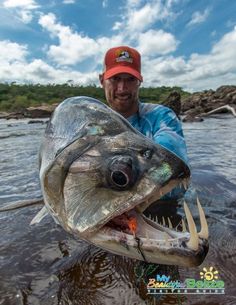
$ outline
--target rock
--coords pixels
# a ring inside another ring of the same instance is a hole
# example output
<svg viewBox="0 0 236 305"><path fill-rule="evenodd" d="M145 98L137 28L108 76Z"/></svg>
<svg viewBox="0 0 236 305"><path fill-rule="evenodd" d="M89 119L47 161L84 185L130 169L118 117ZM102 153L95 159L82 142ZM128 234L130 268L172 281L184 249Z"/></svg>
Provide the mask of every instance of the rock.
<svg viewBox="0 0 236 305"><path fill-rule="evenodd" d="M181 120L184 122L201 122L205 120L203 118L199 116L194 116L188 115Z"/></svg>
<svg viewBox="0 0 236 305"><path fill-rule="evenodd" d="M4 118L8 120L11 119L22 119L26 117L24 112L14 112L9 114Z"/></svg>
<svg viewBox="0 0 236 305"><path fill-rule="evenodd" d="M236 91L236 86L232 86L226 85L224 86L219 86L221 87L217 88L216 93L219 93L224 95L231 92Z"/></svg>
<svg viewBox="0 0 236 305"><path fill-rule="evenodd" d="M163 101L162 105L164 105L172 109L176 114L179 117L181 110L181 95L176 91L174 91L169 94L170 95L166 98L167 99Z"/></svg>
<svg viewBox="0 0 236 305"><path fill-rule="evenodd" d="M208 115L215 112L213 111L218 108L217 112L222 113L228 112L233 114L236 109L236 86L220 86L216 91L210 90L206 90L202 92L197 92L192 94L188 97L183 100L181 106L181 114L186 115L185 120L189 120L193 121L193 117L197 117L206 114Z"/></svg>
<svg viewBox="0 0 236 305"><path fill-rule="evenodd" d="M195 116L196 116L200 113L202 108L198 106L194 107L196 108L192 108L184 113L185 115L194 117Z"/></svg>
<svg viewBox="0 0 236 305"><path fill-rule="evenodd" d="M9 119L14 119L33 118L49 118L54 110L58 104L55 104L51 105L43 105L35 107L31 107L23 109L19 110L21 111L10 113L2 113L2 118Z"/></svg>
<svg viewBox="0 0 236 305"><path fill-rule="evenodd" d="M10 113L4 112L0 112L0 119L6 118L9 114Z"/></svg>
<svg viewBox="0 0 236 305"><path fill-rule="evenodd" d="M205 90L202 92L196 92L181 101L181 95L176 91L171 92L170 94L162 104L170 108L175 112L179 118L180 114L186 116L185 120L190 120L191 117L195 117L204 116L204 114L210 113L218 108L221 113L225 113L228 109L232 109L228 112L233 114L236 109L236 86L221 86L215 90ZM0 118L8 119L35 118L46 118L50 117L52 113L58 104L54 104L52 105L43 105L36 107L30 107L14 113L0 113Z"/></svg>
<svg viewBox="0 0 236 305"><path fill-rule="evenodd" d="M52 104L54 105L44 105L36 107L30 107L26 109L27 115L27 117L34 118L49 118L54 110L56 108L57 104Z"/></svg>
<svg viewBox="0 0 236 305"><path fill-rule="evenodd" d="M236 91L234 96L232 96L232 103L235 104L236 104Z"/></svg>

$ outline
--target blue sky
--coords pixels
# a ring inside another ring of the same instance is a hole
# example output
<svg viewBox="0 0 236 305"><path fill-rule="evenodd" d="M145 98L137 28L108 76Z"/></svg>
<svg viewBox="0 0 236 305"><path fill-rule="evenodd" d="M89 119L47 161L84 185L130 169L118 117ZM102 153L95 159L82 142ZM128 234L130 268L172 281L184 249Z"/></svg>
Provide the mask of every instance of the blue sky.
<svg viewBox="0 0 236 305"><path fill-rule="evenodd" d="M127 45L137 48L142 56L142 72L144 79L143 86L179 86L188 91L201 91L207 89L215 89L222 85L236 84L236 1L228 0L165 0L152 0L148 1L140 0L46 0L2 0L0 6L0 82L39 83L65 83L69 81L75 84L98 84L98 75L101 71L104 53L111 47L122 45Z"/></svg>

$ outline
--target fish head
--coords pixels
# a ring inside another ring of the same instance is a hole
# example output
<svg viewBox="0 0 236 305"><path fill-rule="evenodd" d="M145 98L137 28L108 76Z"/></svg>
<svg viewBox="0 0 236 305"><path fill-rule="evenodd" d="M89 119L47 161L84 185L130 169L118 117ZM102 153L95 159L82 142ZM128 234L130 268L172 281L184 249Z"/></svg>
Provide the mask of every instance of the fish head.
<svg viewBox="0 0 236 305"><path fill-rule="evenodd" d="M65 136L58 137L55 130L57 125L63 122L54 117L50 130L52 137L48 138L42 152L41 173L41 184L46 205L55 220L67 231L81 238L113 253L160 264L168 264L190 266L199 265L205 257L208 249L207 232L198 234L193 220L186 204L185 210L190 232L177 232L169 227L157 223L146 217L143 212L153 203L177 186L187 184L190 177L190 171L187 165L175 155L163 147L153 142L132 128L125 120L108 108L99 105L92 109L86 106L82 111L87 111L88 119L87 123L80 124L80 128L70 140L65 142ZM201 222L206 223L204 213L200 212ZM46 153L52 144L55 153ZM101 107L102 115L98 113ZM96 112L90 116L95 108Z"/></svg>

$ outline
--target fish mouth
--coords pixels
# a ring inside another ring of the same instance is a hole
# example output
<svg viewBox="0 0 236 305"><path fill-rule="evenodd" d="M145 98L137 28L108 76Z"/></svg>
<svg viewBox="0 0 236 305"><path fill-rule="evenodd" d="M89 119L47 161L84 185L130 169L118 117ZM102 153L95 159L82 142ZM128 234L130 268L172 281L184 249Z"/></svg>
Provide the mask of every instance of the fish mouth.
<svg viewBox="0 0 236 305"><path fill-rule="evenodd" d="M204 211L198 198L197 203L199 214L201 228L198 232L190 210L186 202L183 204L186 222L182 217L180 224L174 228L170 218L162 218L162 223L158 222L158 219L153 219L152 216L147 217L144 213L147 207L164 195L177 183L172 181L172 187L168 185L151 195L150 198L143 201L117 215L104 224L95 235L100 237L107 242L119 243L128 248L130 247L137 248L140 255L140 259L148 261L156 262L155 260L148 258L149 253L159 255L171 255L173 259L176 254L179 258L183 257L187 260L180 263L174 258L173 263L167 259L168 264L192 266L199 265L205 257L208 251L208 240L209 234L208 227ZM188 179L184 179L182 183L187 190Z"/></svg>

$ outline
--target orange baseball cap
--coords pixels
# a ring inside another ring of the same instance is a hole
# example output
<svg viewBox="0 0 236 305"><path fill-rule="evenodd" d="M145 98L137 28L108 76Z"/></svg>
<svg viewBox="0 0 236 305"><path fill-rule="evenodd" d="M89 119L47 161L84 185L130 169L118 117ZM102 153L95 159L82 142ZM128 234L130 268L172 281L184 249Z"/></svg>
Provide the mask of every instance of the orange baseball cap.
<svg viewBox="0 0 236 305"><path fill-rule="evenodd" d="M105 56L104 63L104 69L103 76L105 80L117 74L122 73L127 73L132 75L141 81L143 81L143 78L141 74L141 57L138 51L130 47L126 46L118 46L120 47L115 47L108 50Z"/></svg>

